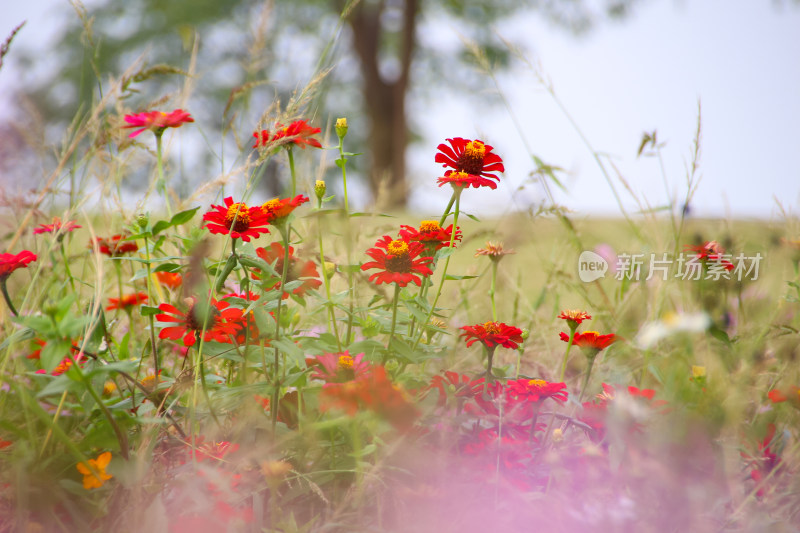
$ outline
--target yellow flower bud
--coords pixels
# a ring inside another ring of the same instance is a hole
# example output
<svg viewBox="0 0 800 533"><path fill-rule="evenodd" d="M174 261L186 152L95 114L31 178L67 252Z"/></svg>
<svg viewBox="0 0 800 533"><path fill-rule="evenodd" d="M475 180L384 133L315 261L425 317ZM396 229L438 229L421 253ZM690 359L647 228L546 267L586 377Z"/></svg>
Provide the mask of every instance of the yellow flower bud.
<svg viewBox="0 0 800 533"><path fill-rule="evenodd" d="M321 200L324 196L326 191L326 183L322 180L316 180L314 190L316 197Z"/></svg>
<svg viewBox="0 0 800 533"><path fill-rule="evenodd" d="M347 119L343 117L336 120L335 128L337 136L341 139L345 137L347 133L348 129Z"/></svg>

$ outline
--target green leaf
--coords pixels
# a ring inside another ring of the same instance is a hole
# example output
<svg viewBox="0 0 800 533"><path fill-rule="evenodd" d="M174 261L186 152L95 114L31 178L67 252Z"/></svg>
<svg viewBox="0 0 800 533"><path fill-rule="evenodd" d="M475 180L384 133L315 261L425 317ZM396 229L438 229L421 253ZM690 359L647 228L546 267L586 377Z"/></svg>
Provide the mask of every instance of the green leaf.
<svg viewBox="0 0 800 533"><path fill-rule="evenodd" d="M479 218L473 215L462 211L462 214L473 220L477 222L481 222Z"/></svg>
<svg viewBox="0 0 800 533"><path fill-rule="evenodd" d="M40 354L40 362L47 373L51 372L69 353L71 348L71 344L69 341L61 340L49 340L43 348Z"/></svg>
<svg viewBox="0 0 800 533"><path fill-rule="evenodd" d="M0 344L0 351L4 350L10 345L14 344L35 338L35 332L29 328L24 328L26 329L19 330L13 333Z"/></svg>
<svg viewBox="0 0 800 533"><path fill-rule="evenodd" d="M271 346L279 349L283 353L290 357L297 364L304 362L305 358L304 351L300 349L300 347L292 341L283 339L271 341Z"/></svg>
<svg viewBox="0 0 800 533"><path fill-rule="evenodd" d="M158 266L152 270L153 273L160 272L164 272L175 273L180 272L181 265L174 263L165 263Z"/></svg>
<svg viewBox="0 0 800 533"><path fill-rule="evenodd" d="M712 325L708 331L714 338L723 342L729 346L731 345L731 341L727 333L723 330L715 325Z"/></svg>
<svg viewBox="0 0 800 533"><path fill-rule="evenodd" d="M141 304L140 309L141 315L145 317L152 316L163 312L157 307L142 305Z"/></svg>
<svg viewBox="0 0 800 533"><path fill-rule="evenodd" d="M237 255L231 254L226 262L225 266L222 271L217 278L215 288L217 292L223 292L224 284L227 278L236 266L237 264Z"/></svg>
<svg viewBox="0 0 800 533"><path fill-rule="evenodd" d="M396 216L392 215L377 213L355 212L348 215L351 217L373 217L373 216L389 218L396 218Z"/></svg>
<svg viewBox="0 0 800 533"><path fill-rule="evenodd" d="M152 230L152 234L156 235L160 232L170 227L184 224L192 219L196 213L200 209L200 205L198 207L175 214L169 221L159 221L154 224Z"/></svg>
<svg viewBox="0 0 800 533"><path fill-rule="evenodd" d="M456 281L468 279L473 279L478 277L480 276L470 275L454 275L448 274L445 276L445 280L451 280Z"/></svg>

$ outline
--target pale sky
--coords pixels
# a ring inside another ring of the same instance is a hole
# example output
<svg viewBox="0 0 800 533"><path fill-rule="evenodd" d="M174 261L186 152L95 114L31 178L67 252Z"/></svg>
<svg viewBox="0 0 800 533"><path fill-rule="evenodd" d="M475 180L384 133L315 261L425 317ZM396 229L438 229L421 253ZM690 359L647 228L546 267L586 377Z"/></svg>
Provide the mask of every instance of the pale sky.
<svg viewBox="0 0 800 533"><path fill-rule="evenodd" d="M579 39L532 16L521 17L496 29L501 35L525 43L531 63L539 64L559 97L594 148L609 155L632 188L653 207L665 204L666 192L656 159L635 157L643 131L657 130L667 175L667 188L683 199L699 100L703 103L701 181L692 203L693 213L709 216L754 216L773 219L777 214L776 197L796 215L800 206L800 137L800 8L765 0L709 0L701 2L644 1L622 22L606 22ZM498 191L470 191L461 202L470 213L486 214L515 207L524 208L543 197L537 185L517 190L533 167L509 113L501 106L480 107L475 101L449 97L413 105L414 121L427 140L410 151L409 170L417 181L414 205L421 211L440 212L450 192L431 193L442 168L433 162L436 145L447 137L481 138L505 159L507 171ZM565 168L568 192L556 191L556 201L582 214L616 214L619 210L609 187L574 128L529 71L520 64L501 78L501 86L533 152L547 163ZM24 18L29 21L13 44L0 75L0 96L15 77L14 50L17 46L35 47L45 54L55 25L50 9L66 2L59 0L0 1L0 39ZM458 39L457 29L438 22L436 35L443 46ZM613 180L627 210L639 209L617 179Z"/></svg>

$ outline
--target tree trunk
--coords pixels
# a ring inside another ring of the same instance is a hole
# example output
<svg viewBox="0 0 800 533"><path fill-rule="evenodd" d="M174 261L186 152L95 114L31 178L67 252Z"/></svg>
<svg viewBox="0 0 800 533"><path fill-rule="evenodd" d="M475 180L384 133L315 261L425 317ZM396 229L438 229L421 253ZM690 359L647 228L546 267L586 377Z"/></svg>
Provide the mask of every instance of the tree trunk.
<svg viewBox="0 0 800 533"><path fill-rule="evenodd" d="M379 61L383 31L380 20L386 3L369 4L363 1L354 8L347 19L353 33L354 45L360 64L363 79L362 88L366 109L370 119L370 133L368 141L371 156L370 181L371 189L376 198L392 207L401 207L405 205L408 195L405 171L405 152L408 141L408 130L405 109L405 99L409 84L410 67L415 46L415 28L418 9L418 0L402 0L403 12L403 22L400 30L401 44L396 53L400 68L396 77L388 79L381 75Z"/></svg>

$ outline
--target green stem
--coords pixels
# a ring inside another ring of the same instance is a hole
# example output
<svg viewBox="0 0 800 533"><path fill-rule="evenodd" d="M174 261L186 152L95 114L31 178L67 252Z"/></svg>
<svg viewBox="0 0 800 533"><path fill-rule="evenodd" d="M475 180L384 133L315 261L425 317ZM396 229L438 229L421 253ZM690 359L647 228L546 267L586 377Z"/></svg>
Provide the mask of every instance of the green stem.
<svg viewBox="0 0 800 533"><path fill-rule="evenodd" d="M495 378L492 371L493 365L493 357L496 347L495 345L491 348L485 346L487 353L487 372L486 370L487 379L491 381Z"/></svg>
<svg viewBox="0 0 800 533"><path fill-rule="evenodd" d="M598 353L595 353L591 356L587 356L588 360L588 365L582 386L579 398L579 403L581 402L584 396L587 389L596 357Z"/></svg>
<svg viewBox="0 0 800 533"><path fill-rule="evenodd" d="M11 312L14 316L18 316L18 313L12 302L7 290L6 277L0 277L0 289L7 304Z"/></svg>
<svg viewBox="0 0 800 533"><path fill-rule="evenodd" d="M283 265L279 289L281 293L278 299L277 309L275 314L276 318L276 330L275 339L280 340L281 321L283 294L284 289L288 275L288 270L290 258L289 247L289 239L291 228L289 224L279 226L283 241L284 252ZM280 390L279 381L279 350L277 346L274 349L274 367L273 382L274 388L271 405L271 417L273 436L277 423L279 395Z"/></svg>
<svg viewBox="0 0 800 533"><path fill-rule="evenodd" d="M59 243L64 266L65 268L65 272L68 277L73 293L77 293L73 277L70 270L68 257L67 257L65 248L62 237Z"/></svg>
<svg viewBox="0 0 800 533"><path fill-rule="evenodd" d="M149 245L149 240L145 235L144 239L146 258L146 267L147 275L146 282L148 298L148 302L152 305L154 302L152 286L151 259ZM160 369L159 364L157 347L155 333L154 318L154 314L149 314L150 336L153 358L155 376L158 383Z"/></svg>
<svg viewBox="0 0 800 533"><path fill-rule="evenodd" d="M344 203L345 213L349 216L349 210L348 197L346 175L346 158L344 154L343 145L343 138L339 136L339 143L338 147L340 158L343 181Z"/></svg>
<svg viewBox="0 0 800 533"><path fill-rule="evenodd" d="M568 361L568 357L574 340L577 327L570 327L570 335L566 350L563 358L561 368L559 380L562 383L564 379L566 366Z"/></svg>
<svg viewBox="0 0 800 533"><path fill-rule="evenodd" d="M425 331L425 327L430 321L442 292L452 254L447 256L441 278L435 298L427 315L424 324L421 324L420 330L412 348L412 352L417 347ZM453 199L455 206L454 219L449 246L452 250L454 244L460 208L460 196L463 189L459 188L454 188Z"/></svg>
<svg viewBox="0 0 800 533"><path fill-rule="evenodd" d="M496 282L498 263L499 262L493 259L492 262L492 269L491 286L489 292L491 303L493 321L497 322L498 318L497 317L496 305L495 300Z"/></svg>
<svg viewBox="0 0 800 533"><path fill-rule="evenodd" d="M399 298L400 290L399 284L395 283L395 287L393 299L392 304L392 318L390 334L389 340L387 344L387 350L383 357L382 364L385 364L388 358L390 352L390 348L394 337L396 326L397 310Z"/></svg>
<svg viewBox="0 0 800 533"><path fill-rule="evenodd" d="M171 206L167 190L163 169L162 144L162 136L163 132L156 133L157 156L158 185L162 192L165 202L168 215L171 219L172 215Z"/></svg>
<svg viewBox="0 0 800 533"><path fill-rule="evenodd" d="M337 323L335 313L334 306L331 300L330 281L326 273L323 244L322 223L318 217L320 264L321 272L326 292L327 303L332 331L336 338L338 349L341 353L342 349L341 342L339 336ZM321 209L321 199L318 199L318 209Z"/></svg>
<svg viewBox="0 0 800 533"><path fill-rule="evenodd" d="M290 198L294 198L296 191L296 181L295 166L292 147L291 145L287 148L287 152L290 170L291 179Z"/></svg>
<svg viewBox="0 0 800 533"><path fill-rule="evenodd" d="M454 189L450 199L439 222L440 227L443 227L450 212L450 210L457 198L457 196L460 197L460 190ZM455 222L454 224L454 230L455 228Z"/></svg>

